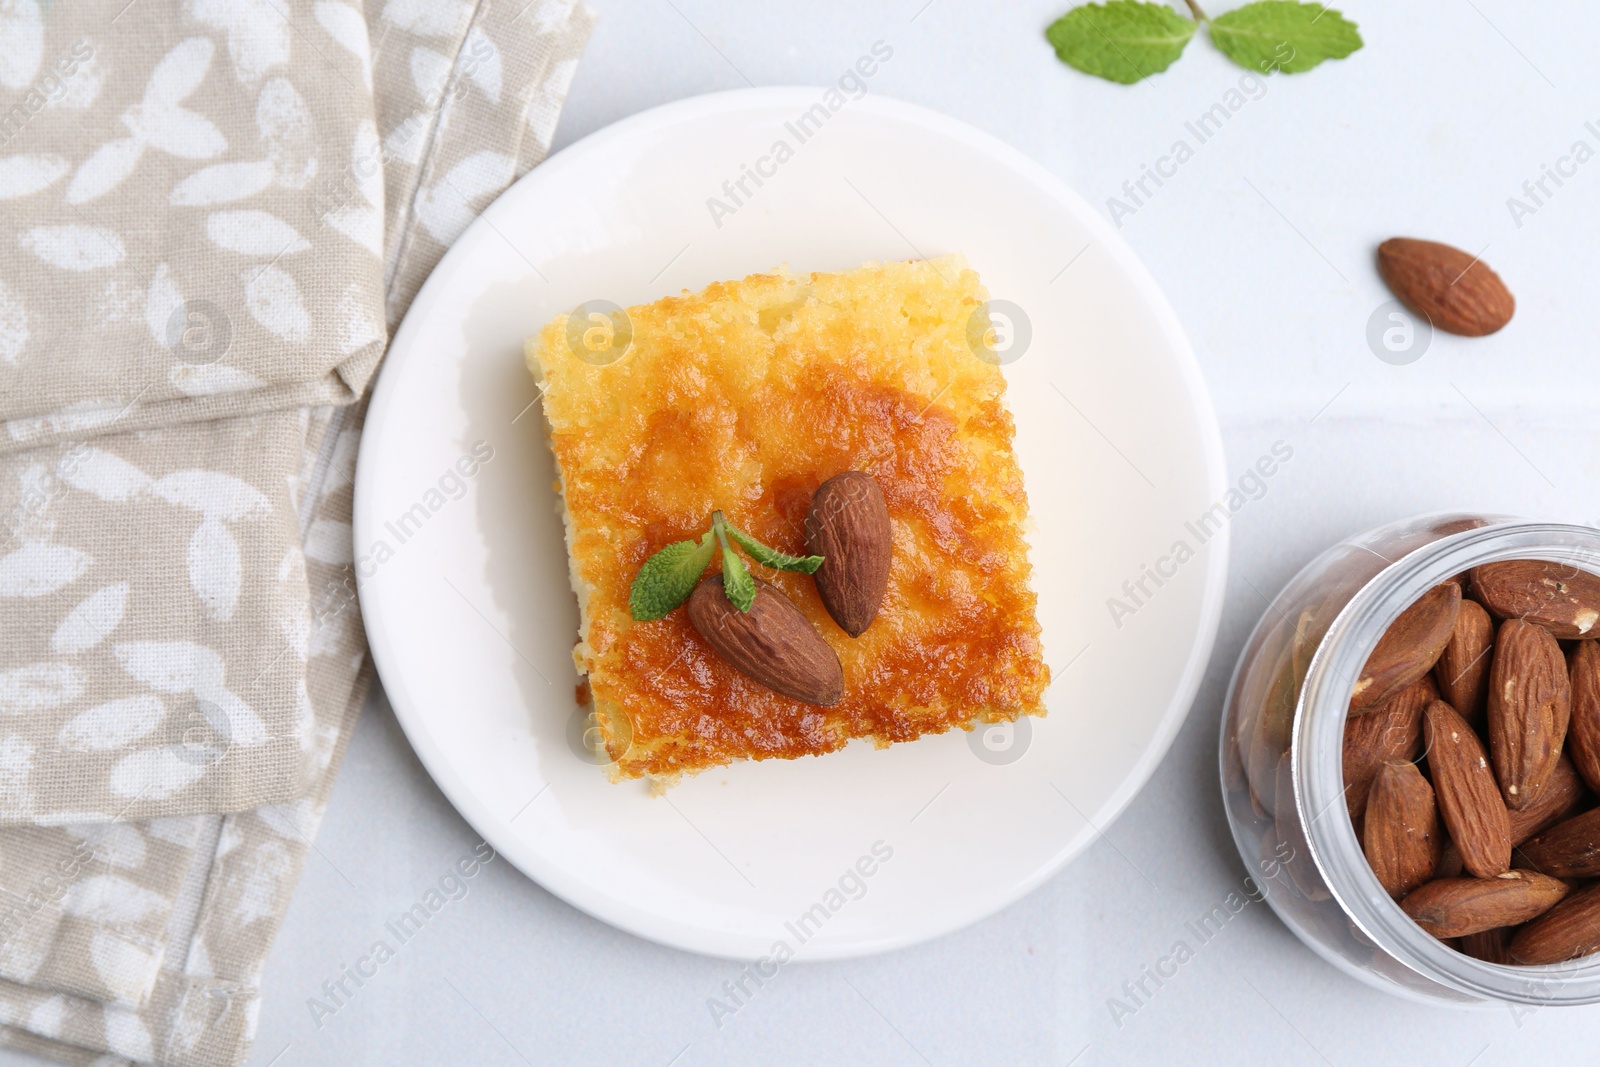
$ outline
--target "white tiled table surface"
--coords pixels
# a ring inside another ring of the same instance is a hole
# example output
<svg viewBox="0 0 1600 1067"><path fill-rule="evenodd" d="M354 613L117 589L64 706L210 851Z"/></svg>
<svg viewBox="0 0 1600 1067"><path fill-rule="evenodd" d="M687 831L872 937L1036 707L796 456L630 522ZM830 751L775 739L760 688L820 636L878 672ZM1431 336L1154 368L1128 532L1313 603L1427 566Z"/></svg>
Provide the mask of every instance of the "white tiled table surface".
<svg viewBox="0 0 1600 1067"><path fill-rule="evenodd" d="M719 1029L706 1006L737 966L656 946L605 926L548 895L500 860L488 867L345 1008L316 1025L306 1003L479 841L419 766L380 693L374 695L351 746L321 834L267 972L256 1065L333 1064L1015 1064L1280 1063L1477 1065L1576 1061L1600 1042L1600 1009L1450 1013L1392 1000L1337 973L1300 945L1263 906L1251 905L1202 947L1184 927L1240 886L1246 873L1227 833L1215 777L1221 694L1243 638L1271 595L1308 559L1340 536L1419 511L1463 507L1600 522L1600 351L1595 335L1600 237L1600 158L1533 203L1522 190L1582 140L1600 151L1600 74L1592 61L1600 8L1575 2L1519 4L1509 0L1340 0L1368 42L1352 59L1270 81L1122 224L1188 328L1214 396L1235 477L1277 439L1293 445L1294 457L1234 522L1233 563L1217 653L1186 726L1148 786L1095 847L1036 892L998 915L930 944L863 961L791 966ZM1068 0L979 5L952 0L753 5L721 0L592 0L602 16L561 121L558 147L639 110L686 96L748 84L829 84L879 39L894 49L870 90L937 108L1016 144L1099 207L1188 133L1185 126L1240 85L1241 74L1199 37L1169 72L1130 88L1095 81L1057 64L1041 35ZM1474 342L1438 335L1421 361L1398 367L1376 359L1364 340L1369 315L1388 298L1371 264L1376 243L1396 233L1437 238L1484 255L1519 297L1518 317L1501 335ZM1136 1013L1115 1022L1107 1001L1182 938L1198 950ZM1537 209L1517 222L1506 202L1515 195Z"/></svg>

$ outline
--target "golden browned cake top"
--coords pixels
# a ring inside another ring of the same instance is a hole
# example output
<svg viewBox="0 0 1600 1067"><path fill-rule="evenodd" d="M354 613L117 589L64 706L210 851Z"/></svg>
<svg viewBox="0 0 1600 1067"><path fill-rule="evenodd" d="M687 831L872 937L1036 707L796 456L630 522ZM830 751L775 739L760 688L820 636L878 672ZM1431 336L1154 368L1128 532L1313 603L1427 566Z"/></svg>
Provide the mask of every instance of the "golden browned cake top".
<svg viewBox="0 0 1600 1067"><path fill-rule="evenodd" d="M547 384L543 404L562 481L574 578L585 617L577 657L589 680L607 744L622 776L670 776L744 758L793 757L836 750L855 736L885 744L964 725L1040 713L1049 672L1043 661L1022 531L1026 502L998 366L973 354L967 322L986 298L976 276L957 256L935 261L876 265L838 274L765 274L628 309L634 340L625 358L601 367L576 357L567 345L565 316L548 325L528 359ZM790 597L840 656L846 679L844 698L834 707L814 707L776 694L730 667L699 636L680 610L654 622L634 622L627 601L639 565L664 545L700 534L714 508L760 540L789 553L804 553L803 520L817 485L852 468L873 474L883 490L894 530L893 564L881 613L862 637L850 639L827 614L808 575L751 568Z"/></svg>

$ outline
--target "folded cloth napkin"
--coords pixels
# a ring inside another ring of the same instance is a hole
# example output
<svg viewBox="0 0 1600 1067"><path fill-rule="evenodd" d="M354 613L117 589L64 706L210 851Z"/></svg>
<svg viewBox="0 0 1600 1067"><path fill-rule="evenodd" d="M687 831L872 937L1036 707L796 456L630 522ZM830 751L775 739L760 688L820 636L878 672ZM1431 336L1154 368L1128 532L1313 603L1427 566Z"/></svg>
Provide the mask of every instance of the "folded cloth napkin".
<svg viewBox="0 0 1600 1067"><path fill-rule="evenodd" d="M0 469L0 819L0 932L0 1043L72 1063L234 1064L245 1058L255 1031L260 970L309 849L369 677L351 564L350 506L362 397L391 330L446 247L493 196L545 154L592 17L569 0L493 5L484 0L392 0L364 9L341 0L118 0L70 5L14 0L0 5Z"/></svg>

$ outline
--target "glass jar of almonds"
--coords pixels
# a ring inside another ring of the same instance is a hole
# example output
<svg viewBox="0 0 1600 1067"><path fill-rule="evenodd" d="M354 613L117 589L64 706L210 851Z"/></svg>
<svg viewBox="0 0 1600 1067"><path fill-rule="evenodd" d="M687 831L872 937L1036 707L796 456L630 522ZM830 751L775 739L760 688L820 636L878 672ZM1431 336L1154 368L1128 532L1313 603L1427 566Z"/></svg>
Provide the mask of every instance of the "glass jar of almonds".
<svg viewBox="0 0 1600 1067"><path fill-rule="evenodd" d="M1443 514L1394 522L1338 544L1306 566L1271 603L1244 646L1225 702L1219 759L1225 806L1237 846L1264 898L1297 936L1336 967L1371 985L1410 999L1458 1005L1504 1001L1520 1011L1600 1001L1600 641L1600 529L1488 515Z"/></svg>

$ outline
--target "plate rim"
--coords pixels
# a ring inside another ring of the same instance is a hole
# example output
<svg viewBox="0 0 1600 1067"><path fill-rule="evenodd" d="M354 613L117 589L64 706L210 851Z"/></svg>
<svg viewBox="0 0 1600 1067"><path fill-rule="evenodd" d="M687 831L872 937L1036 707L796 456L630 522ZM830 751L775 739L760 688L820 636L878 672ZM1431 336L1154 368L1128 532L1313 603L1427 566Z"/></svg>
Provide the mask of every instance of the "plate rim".
<svg viewBox="0 0 1600 1067"><path fill-rule="evenodd" d="M458 235L419 288L388 345L370 399L357 454L352 513L354 544L370 543L375 516L370 515L377 431L387 420L392 397L412 334L419 333L449 273L487 233L499 233L493 217L508 197L527 195L522 186L537 186L617 141L714 114L813 102L824 86L765 86L719 91L675 100L626 116L566 146L507 187ZM1231 528L1226 524L1210 540L1196 636L1157 728L1126 776L1053 857L984 906L953 920L913 923L893 936L823 947L803 954L814 961L860 958L918 944L969 927L1018 902L1075 860L1130 806L1165 758L1195 703L1219 635L1230 558ZM633 906L540 854L529 857L501 847L509 836L521 845L508 820L490 811L441 750L403 684L390 686L384 671L394 672L399 658L381 618L363 608L361 615L375 669L403 732L429 776L462 818L525 876L567 904L615 928L654 943L706 956L747 961L755 956L707 945L703 927L637 911ZM1173 354L1186 399L1194 411L1212 499L1222 499L1229 485L1219 418L1192 345L1160 285L1131 247L1084 198L1044 166L996 136L944 113L887 96L870 94L850 103L851 109L907 123L964 143L1036 183L1091 232L1094 243L1110 254L1154 312L1154 323Z"/></svg>

